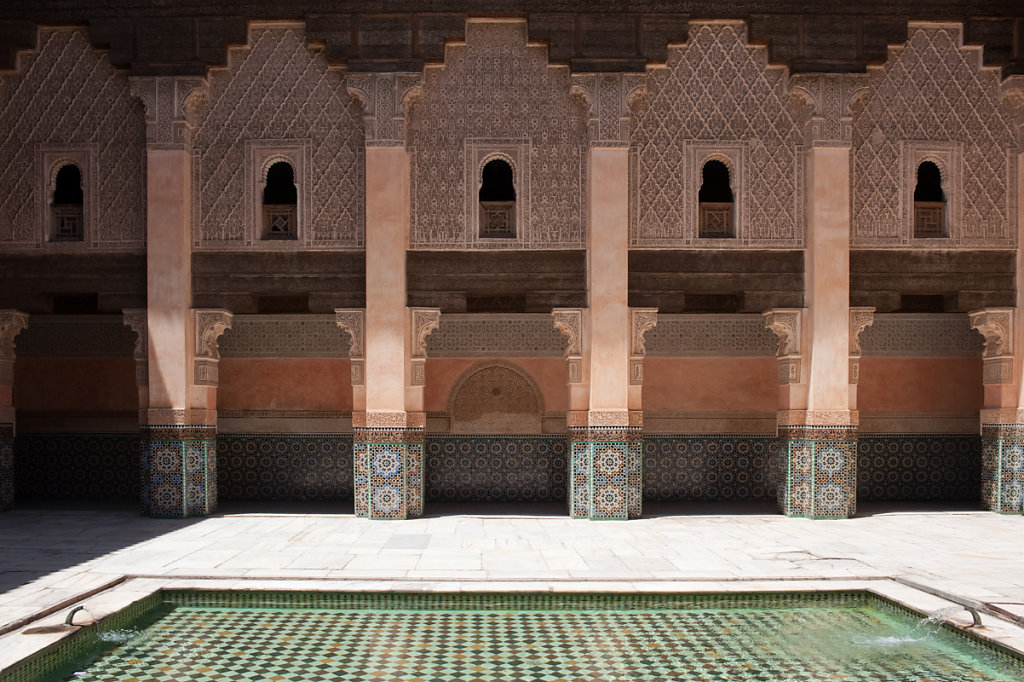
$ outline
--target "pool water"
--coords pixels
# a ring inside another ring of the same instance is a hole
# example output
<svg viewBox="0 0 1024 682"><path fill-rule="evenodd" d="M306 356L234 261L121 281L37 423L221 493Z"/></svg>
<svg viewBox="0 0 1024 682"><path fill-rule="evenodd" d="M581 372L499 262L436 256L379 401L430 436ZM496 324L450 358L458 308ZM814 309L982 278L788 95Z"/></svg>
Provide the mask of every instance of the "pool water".
<svg viewBox="0 0 1024 682"><path fill-rule="evenodd" d="M104 632L89 664L83 661L50 679L192 682L235 680L371 680L403 682L463 681L780 680L948 681L1021 680L1023 670L1007 659L942 628L852 600L850 604L804 606L720 608L653 608L650 596L633 608L611 609L577 599L555 604L558 609L545 609L543 603L531 603L525 608L507 609L500 594L494 609L452 601L455 608L426 609L390 602L382 608L311 609L165 605L151 614L147 626L121 628Z"/></svg>

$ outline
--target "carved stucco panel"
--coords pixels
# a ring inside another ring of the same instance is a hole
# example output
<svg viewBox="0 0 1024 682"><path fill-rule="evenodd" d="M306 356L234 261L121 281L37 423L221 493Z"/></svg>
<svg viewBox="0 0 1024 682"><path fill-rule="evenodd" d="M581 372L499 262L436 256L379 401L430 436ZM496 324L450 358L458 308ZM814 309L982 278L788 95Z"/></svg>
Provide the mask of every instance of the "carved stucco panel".
<svg viewBox="0 0 1024 682"><path fill-rule="evenodd" d="M743 187L734 187L737 197L746 197L743 222L738 227L739 239L716 241L717 249L744 246L779 246L798 247L803 244L802 219L803 192L802 161L798 153L803 141L802 133L789 109L785 69L767 65L767 47L748 45L744 22L691 23L688 44L670 48L666 67L649 71L643 97L637 100L632 138L631 245L678 247L695 243L697 232L695 203L701 182L701 155L689 151L696 146L713 152L715 142L747 149Z"/></svg>
<svg viewBox="0 0 1024 682"><path fill-rule="evenodd" d="M193 235L196 248L237 248L248 246L259 248L358 248L363 244L364 206L364 148L362 110L358 99L349 94L343 73L329 66L322 51L308 47L301 24L251 24L247 46L229 49L228 67L209 71L209 108L198 121L194 136L196 152L194 165L195 209ZM246 178L259 177L259 168L249 168L267 160L246 151L266 140L308 140L310 155L300 196L306 197L304 220L307 228L298 243L281 240L258 240L248 215L263 202L246 184Z"/></svg>
<svg viewBox="0 0 1024 682"><path fill-rule="evenodd" d="M105 54L92 47L83 28L39 29L36 48L18 55L18 70L0 76L0 155L5 160L0 169L0 241L5 249L38 248L66 250L77 247L106 250L140 249L145 243L145 121L142 108L130 94L127 75L114 69ZM48 243L49 197L38 196L49 184L46 180L51 169L43 166L43 148L56 152L62 147L81 149L87 145L92 155L89 168L82 168L84 180L91 184L85 188L91 226L86 243Z"/></svg>
<svg viewBox="0 0 1024 682"><path fill-rule="evenodd" d="M217 341L221 334L232 326L232 315L229 311L221 309L194 309L193 313L194 317L194 384L199 385L217 386L218 380L218 364L220 357Z"/></svg>
<svg viewBox="0 0 1024 682"><path fill-rule="evenodd" d="M776 353L778 360L779 384L795 384L800 383L801 375L800 369L801 361L801 327L802 309L773 309L763 313L766 327L772 331L778 338Z"/></svg>
<svg viewBox="0 0 1024 682"><path fill-rule="evenodd" d="M1016 140L1011 126L1013 105L1002 97L999 68L981 67L981 47L964 47L960 24L911 23L907 43L891 48L885 65L870 70L869 87L853 111L852 216L851 244L856 247L938 248L988 246L1008 247L1016 244ZM912 239L912 200L917 164L935 152L939 164L943 153L951 154L942 184L954 211L950 211L949 239Z"/></svg>
<svg viewBox="0 0 1024 682"><path fill-rule="evenodd" d="M583 309L554 309L552 313L554 327L566 337L564 357L565 355L567 366L567 383L572 384L583 383L582 363L583 333Z"/></svg>
<svg viewBox="0 0 1024 682"><path fill-rule="evenodd" d="M500 249L526 249L533 248L576 249L585 247L585 221L587 127L579 100L572 97L569 68L549 65L546 46L528 44L525 20L471 20L467 23L466 42L447 45L444 64L425 68L421 95L410 107L408 118L408 145L410 149L412 222L409 242L412 248L450 249L475 248ZM523 176L518 178L517 209L530 216L515 239L480 239L472 219L478 188L469 181L477 176L467 165L472 160L509 146L510 142L529 157L523 160Z"/></svg>

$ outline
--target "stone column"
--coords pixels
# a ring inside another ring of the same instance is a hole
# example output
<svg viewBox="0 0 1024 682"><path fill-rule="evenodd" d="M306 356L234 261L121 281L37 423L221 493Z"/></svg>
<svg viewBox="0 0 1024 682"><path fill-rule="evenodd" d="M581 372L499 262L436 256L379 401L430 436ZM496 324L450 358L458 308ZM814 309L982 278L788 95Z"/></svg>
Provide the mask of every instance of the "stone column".
<svg viewBox="0 0 1024 682"><path fill-rule="evenodd" d="M15 411L13 403L14 365L15 357L15 337L28 326L28 314L13 310L0 310L0 511L11 509L14 504L14 457Z"/></svg>
<svg viewBox="0 0 1024 682"><path fill-rule="evenodd" d="M406 264L410 219L409 189L410 165L404 142L404 107L410 93L418 86L418 78L391 74L369 74L349 77L350 92L363 102L366 137L366 299L364 335L365 402L362 411L353 411L355 515L375 519L401 519L422 514L422 469L424 420L422 411L407 411L407 390L412 385L411 314L406 305Z"/></svg>
<svg viewBox="0 0 1024 682"><path fill-rule="evenodd" d="M1021 360L1015 347L1019 346L1018 328L1021 321L1013 308L988 308L969 313L971 325L983 335L985 342L983 358L984 405L980 417L982 440L982 480L981 501L987 509L1001 513L1024 514L1024 405L1021 401L1022 377Z"/></svg>
<svg viewBox="0 0 1024 682"><path fill-rule="evenodd" d="M209 411L210 391L195 381L196 329L191 304L191 235L192 209L191 124L204 101L204 80L193 78L158 77L129 79L133 94L145 104L147 125L147 283L148 399L140 427L142 446L142 507L151 516L178 518L211 513L216 505L214 442L216 432L215 411Z"/></svg>

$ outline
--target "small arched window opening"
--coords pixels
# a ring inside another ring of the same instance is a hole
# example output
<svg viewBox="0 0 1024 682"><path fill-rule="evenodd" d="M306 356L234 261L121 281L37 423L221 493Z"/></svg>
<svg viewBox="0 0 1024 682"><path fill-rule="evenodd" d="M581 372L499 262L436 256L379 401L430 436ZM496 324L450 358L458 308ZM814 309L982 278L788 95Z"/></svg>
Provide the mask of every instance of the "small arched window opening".
<svg viewBox="0 0 1024 682"><path fill-rule="evenodd" d="M297 190L294 178L294 170L288 162L278 161L268 168L263 195L264 239L297 239Z"/></svg>
<svg viewBox="0 0 1024 682"><path fill-rule="evenodd" d="M708 160L702 168L702 183L698 192L699 212L699 227L698 236L702 238L726 238L735 236L734 223L734 202L728 167L723 162L716 160Z"/></svg>
<svg viewBox="0 0 1024 682"><path fill-rule="evenodd" d="M515 213L516 195L513 170L509 163L501 159L493 159L485 165L482 171L481 186L479 192L480 218L480 237L493 238L514 238L516 234L516 217Z"/></svg>
<svg viewBox="0 0 1024 682"><path fill-rule="evenodd" d="M945 194L942 188L942 178L940 170L934 162L926 161L918 165L917 180L914 193L914 236L918 238L939 238L948 236L946 215L947 211L947 203Z"/></svg>
<svg viewBox="0 0 1024 682"><path fill-rule="evenodd" d="M82 187L82 179L80 169L74 164L69 163L61 167L56 175L51 206L52 216L52 240L57 241L82 241L84 233L84 199Z"/></svg>

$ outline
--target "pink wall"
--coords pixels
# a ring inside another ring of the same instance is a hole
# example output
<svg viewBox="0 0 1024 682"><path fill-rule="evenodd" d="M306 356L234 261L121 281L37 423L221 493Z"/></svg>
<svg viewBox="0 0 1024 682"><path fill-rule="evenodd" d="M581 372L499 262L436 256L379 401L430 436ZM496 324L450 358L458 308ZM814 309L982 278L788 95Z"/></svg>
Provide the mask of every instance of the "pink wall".
<svg viewBox="0 0 1024 682"><path fill-rule="evenodd" d="M15 363L13 396L16 409L34 411L81 412L89 413L138 411L138 393L135 381L135 361L131 358L18 358Z"/></svg>
<svg viewBox="0 0 1024 682"><path fill-rule="evenodd" d="M516 365L530 375L540 388L544 401L544 409L549 412L559 412L568 410L568 391L565 359L560 358L510 358L503 361ZM480 359L428 359L426 365L425 410L429 412L439 412L446 411L450 393L455 383L466 369L481 361Z"/></svg>
<svg viewBox="0 0 1024 682"><path fill-rule="evenodd" d="M892 412L902 413L915 412L946 413L963 415L977 413L983 405L982 360L978 358L862 358L858 391L858 407L861 412L879 413Z"/></svg>
<svg viewBox="0 0 1024 682"><path fill-rule="evenodd" d="M777 362L775 358L653 358L649 357L644 360L644 380L642 394L642 406L645 411L666 412L678 411L701 412L775 412L778 404Z"/></svg>
<svg viewBox="0 0 1024 682"><path fill-rule="evenodd" d="M218 410L342 411L352 410L352 389L350 379L350 362L346 359L332 359L312 358L305 359L227 358L219 362Z"/></svg>

